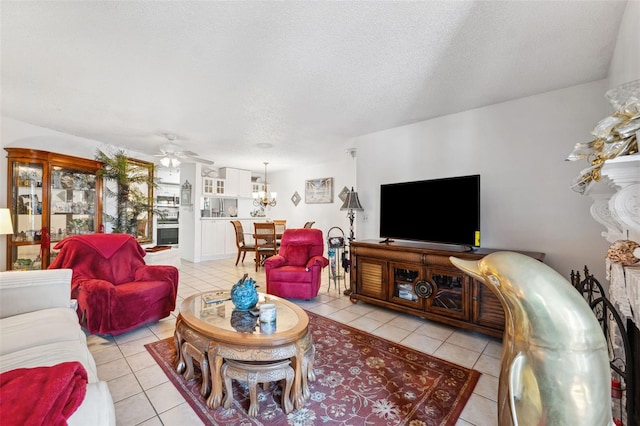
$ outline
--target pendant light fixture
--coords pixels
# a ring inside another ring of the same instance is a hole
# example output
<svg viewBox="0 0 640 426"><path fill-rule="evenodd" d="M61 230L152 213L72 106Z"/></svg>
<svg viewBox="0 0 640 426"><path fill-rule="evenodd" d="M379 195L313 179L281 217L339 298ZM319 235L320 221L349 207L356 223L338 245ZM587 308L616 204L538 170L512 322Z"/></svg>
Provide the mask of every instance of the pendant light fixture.
<svg viewBox="0 0 640 426"><path fill-rule="evenodd" d="M268 191L267 168L268 162L264 162L265 168L265 172L264 187L262 191L256 192L253 193L253 202L254 206L264 208L268 206L274 207L277 203L276 198L278 193L274 192L269 193Z"/></svg>

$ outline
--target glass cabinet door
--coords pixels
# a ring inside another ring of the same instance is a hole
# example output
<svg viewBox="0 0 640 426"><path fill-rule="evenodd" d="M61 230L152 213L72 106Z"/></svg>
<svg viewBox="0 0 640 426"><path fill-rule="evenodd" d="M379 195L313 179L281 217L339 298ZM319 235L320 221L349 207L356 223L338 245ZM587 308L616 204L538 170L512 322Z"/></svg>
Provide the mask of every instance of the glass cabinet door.
<svg viewBox="0 0 640 426"><path fill-rule="evenodd" d="M223 179L215 179L215 186L214 191L215 189L215 194L222 195L226 194L225 193L225 180Z"/></svg>
<svg viewBox="0 0 640 426"><path fill-rule="evenodd" d="M66 237L72 235L85 234L98 232L95 219L96 205L96 177L94 173L78 170L68 169L57 166L52 166L50 184L50 192L51 196L49 221L50 227L50 262L54 259L57 253L53 249L56 243Z"/></svg>
<svg viewBox="0 0 640 426"><path fill-rule="evenodd" d="M20 270L41 269L42 265L41 249L43 221L42 217L44 196L43 189L44 163L14 162L10 164L12 188L10 204L15 235L11 236L8 269Z"/></svg>
<svg viewBox="0 0 640 426"><path fill-rule="evenodd" d="M214 187L213 189L214 183L214 178L204 177L203 180L203 194L210 195L214 194Z"/></svg>
<svg viewBox="0 0 640 426"><path fill-rule="evenodd" d="M469 312L467 299L469 294L469 278L464 273L451 270L430 268L428 272L428 281L433 286L435 295L428 299L426 310L443 315L460 319L469 319Z"/></svg>
<svg viewBox="0 0 640 426"><path fill-rule="evenodd" d="M389 265L392 279L392 284L390 288L391 292L389 296L390 301L416 308L422 309L425 300L416 293L415 285L423 280L421 272L422 268L411 265L393 263Z"/></svg>

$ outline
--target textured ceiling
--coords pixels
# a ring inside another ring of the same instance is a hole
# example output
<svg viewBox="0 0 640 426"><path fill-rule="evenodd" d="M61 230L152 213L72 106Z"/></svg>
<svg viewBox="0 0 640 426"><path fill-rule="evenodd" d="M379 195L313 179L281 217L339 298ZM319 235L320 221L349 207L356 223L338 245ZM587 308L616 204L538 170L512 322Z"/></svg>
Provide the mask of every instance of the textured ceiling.
<svg viewBox="0 0 640 426"><path fill-rule="evenodd" d="M347 138L598 79L606 78L625 3L617 1L470 1L378 2L332 1L289 2L137 1L121 2L1 1L1 115L56 130L147 153L158 153L167 133L176 134L178 144L221 166L227 165L260 171L267 160L271 171L290 168L335 155L331 147L344 147Z"/></svg>

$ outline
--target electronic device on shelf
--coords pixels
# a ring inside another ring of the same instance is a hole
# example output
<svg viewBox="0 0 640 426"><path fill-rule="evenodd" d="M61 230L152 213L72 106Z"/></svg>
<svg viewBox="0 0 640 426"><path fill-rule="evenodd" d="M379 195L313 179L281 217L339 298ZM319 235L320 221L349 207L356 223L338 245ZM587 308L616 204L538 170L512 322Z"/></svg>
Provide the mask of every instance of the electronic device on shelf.
<svg viewBox="0 0 640 426"><path fill-rule="evenodd" d="M382 243L388 243L396 239L466 246L469 250L480 246L480 175L469 175L436 179L398 183L382 184L380 190L380 237L384 239Z"/></svg>

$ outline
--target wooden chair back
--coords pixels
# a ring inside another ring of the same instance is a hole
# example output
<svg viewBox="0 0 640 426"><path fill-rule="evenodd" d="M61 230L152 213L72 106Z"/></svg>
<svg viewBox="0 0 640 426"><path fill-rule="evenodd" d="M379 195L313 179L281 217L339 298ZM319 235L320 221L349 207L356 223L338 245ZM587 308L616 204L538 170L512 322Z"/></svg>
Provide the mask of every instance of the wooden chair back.
<svg viewBox="0 0 640 426"><path fill-rule="evenodd" d="M242 223L238 220L232 220L231 223L234 227L236 238L236 242L237 248L241 248L245 245L244 232Z"/></svg>
<svg viewBox="0 0 640 426"><path fill-rule="evenodd" d="M236 245L238 250L236 262L236 267L240 259L241 254L242 256L242 261L243 263L247 252L255 252L255 246L251 244L247 244L245 241L244 232L242 224L239 220L232 220L231 223L234 227L235 232L236 236Z"/></svg>
<svg viewBox="0 0 640 426"><path fill-rule="evenodd" d="M278 220L274 219L273 222L275 226L277 239L280 239L286 228L286 220Z"/></svg>
<svg viewBox="0 0 640 426"><path fill-rule="evenodd" d="M277 241L275 224L272 222L254 222L254 236L256 271L258 270L258 266L261 265L266 258L277 254Z"/></svg>

